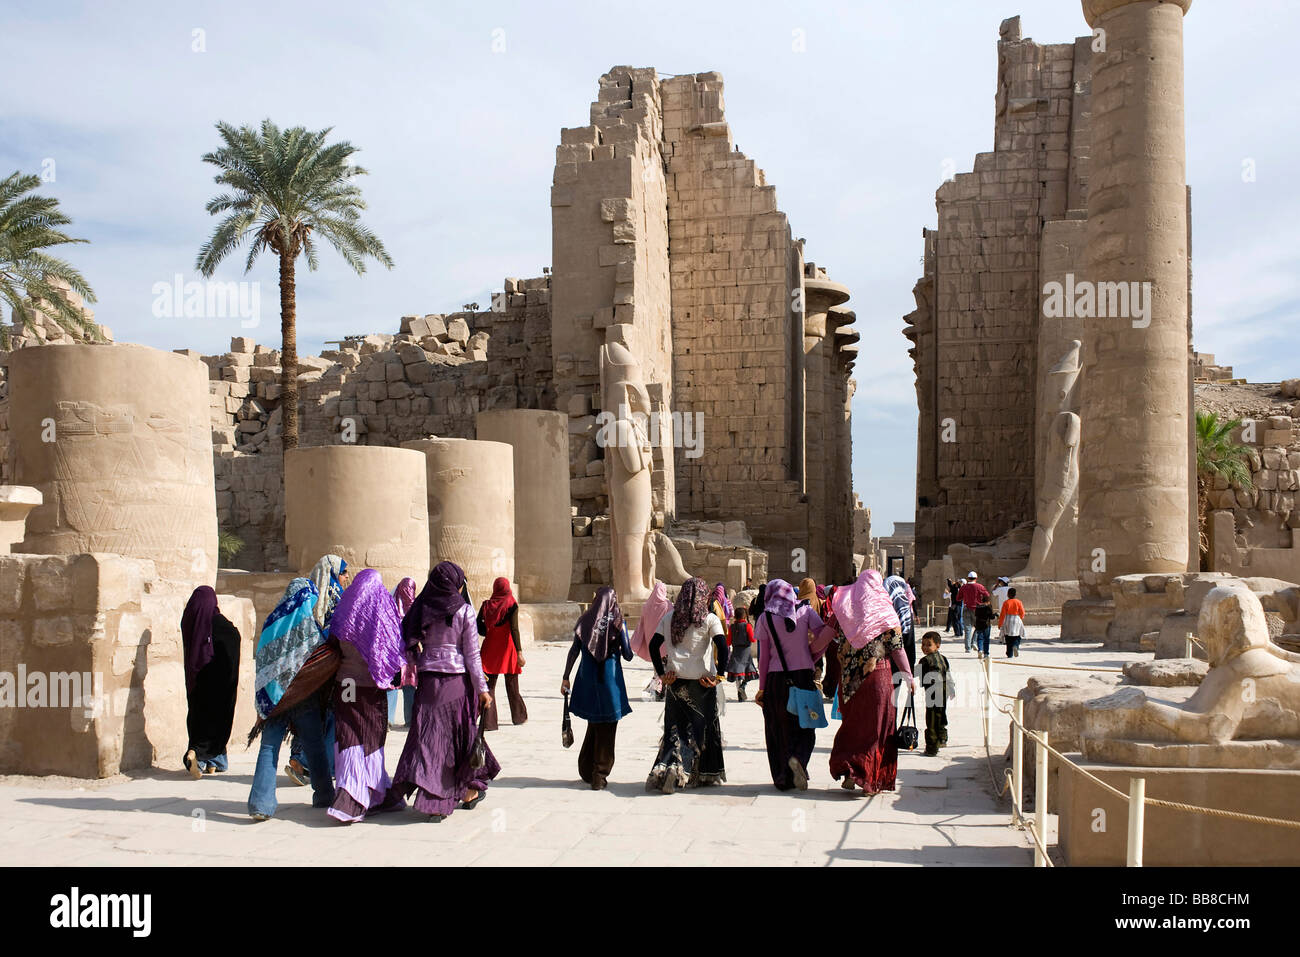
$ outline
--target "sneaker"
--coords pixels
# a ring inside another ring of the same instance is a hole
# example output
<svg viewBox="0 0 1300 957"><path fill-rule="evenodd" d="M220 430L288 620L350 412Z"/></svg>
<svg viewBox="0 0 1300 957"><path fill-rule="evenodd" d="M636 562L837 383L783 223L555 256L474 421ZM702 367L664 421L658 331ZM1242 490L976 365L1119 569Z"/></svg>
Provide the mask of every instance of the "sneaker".
<svg viewBox="0 0 1300 957"><path fill-rule="evenodd" d="M296 760L292 760L284 767L284 773L298 786L306 786L309 782L309 776L306 770Z"/></svg>
<svg viewBox="0 0 1300 957"><path fill-rule="evenodd" d="M799 790L808 790L808 777L805 769L795 757L790 757L788 764L791 771L794 786Z"/></svg>

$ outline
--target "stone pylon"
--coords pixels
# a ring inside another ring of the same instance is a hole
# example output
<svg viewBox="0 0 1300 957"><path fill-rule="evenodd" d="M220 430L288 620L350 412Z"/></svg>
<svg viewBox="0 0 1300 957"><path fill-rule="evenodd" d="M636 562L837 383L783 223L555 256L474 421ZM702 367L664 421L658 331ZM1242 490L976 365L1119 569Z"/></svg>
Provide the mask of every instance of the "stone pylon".
<svg viewBox="0 0 1300 957"><path fill-rule="evenodd" d="M1102 285L1114 282L1142 295L1148 313L1140 315L1131 297L1127 314L1086 319L1081 406L1082 424L1077 552L1081 592L1085 600L1109 598L1111 580L1118 575L1186 571L1189 553L1188 229L1185 172L1183 17L1192 0L1083 0L1083 12L1094 33L1092 61L1092 158L1088 198L1086 279L1111 307L1123 301L1122 289Z"/></svg>

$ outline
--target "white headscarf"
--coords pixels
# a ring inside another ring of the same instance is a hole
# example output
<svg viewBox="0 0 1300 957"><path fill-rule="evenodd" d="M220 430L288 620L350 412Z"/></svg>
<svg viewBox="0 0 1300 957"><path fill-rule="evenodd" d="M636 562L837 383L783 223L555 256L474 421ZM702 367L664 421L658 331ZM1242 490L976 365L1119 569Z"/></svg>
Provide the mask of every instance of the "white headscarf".
<svg viewBox="0 0 1300 957"><path fill-rule="evenodd" d="M313 616L318 626L325 629L327 620L331 615L341 596L343 590L340 578L347 566L342 558L333 554L327 554L320 559L313 568L309 577L320 596L313 610Z"/></svg>

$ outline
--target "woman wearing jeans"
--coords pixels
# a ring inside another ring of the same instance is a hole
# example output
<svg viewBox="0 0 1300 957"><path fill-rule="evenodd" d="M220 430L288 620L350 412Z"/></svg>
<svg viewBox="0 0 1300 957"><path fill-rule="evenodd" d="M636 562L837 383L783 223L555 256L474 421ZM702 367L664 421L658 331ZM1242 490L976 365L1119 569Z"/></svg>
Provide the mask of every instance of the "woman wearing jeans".
<svg viewBox="0 0 1300 957"><path fill-rule="evenodd" d="M325 742L323 686L311 689L300 702L289 705L284 698L309 656L325 641L313 615L319 592L307 578L296 578L290 582L281 600L268 618L259 637L255 654L256 682L255 702L260 721L252 736L262 735L248 806L249 815L257 822L273 817L277 809L275 786L280 746L291 722L301 740L313 790L313 806L323 808L331 804L335 795Z"/></svg>

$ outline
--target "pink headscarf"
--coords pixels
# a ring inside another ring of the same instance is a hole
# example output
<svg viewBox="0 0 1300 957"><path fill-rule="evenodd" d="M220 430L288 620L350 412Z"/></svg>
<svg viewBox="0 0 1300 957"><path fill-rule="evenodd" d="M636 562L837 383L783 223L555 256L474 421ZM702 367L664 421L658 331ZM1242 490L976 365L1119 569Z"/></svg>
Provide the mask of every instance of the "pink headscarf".
<svg viewBox="0 0 1300 957"><path fill-rule="evenodd" d="M712 600L717 602L723 610L727 620L722 623L725 625L734 617L734 609L726 593L726 589L724 583L718 581L715 585L712 595Z"/></svg>
<svg viewBox="0 0 1300 957"><path fill-rule="evenodd" d="M665 583L657 580L649 597L646 601L630 642L634 654L646 661L650 661L649 644L664 616L673 610L673 603L669 600Z"/></svg>
<svg viewBox="0 0 1300 957"><path fill-rule="evenodd" d="M403 617L413 603L417 593L417 585L414 579L410 577L404 577L398 585L393 594L398 611L399 617ZM418 679L418 671L408 655L402 666L401 687L416 687Z"/></svg>
<svg viewBox="0 0 1300 957"><path fill-rule="evenodd" d="M837 588L831 600L832 610L841 629L852 648L859 649L878 636L892 629L901 633L902 626L878 571L867 568L852 586Z"/></svg>

